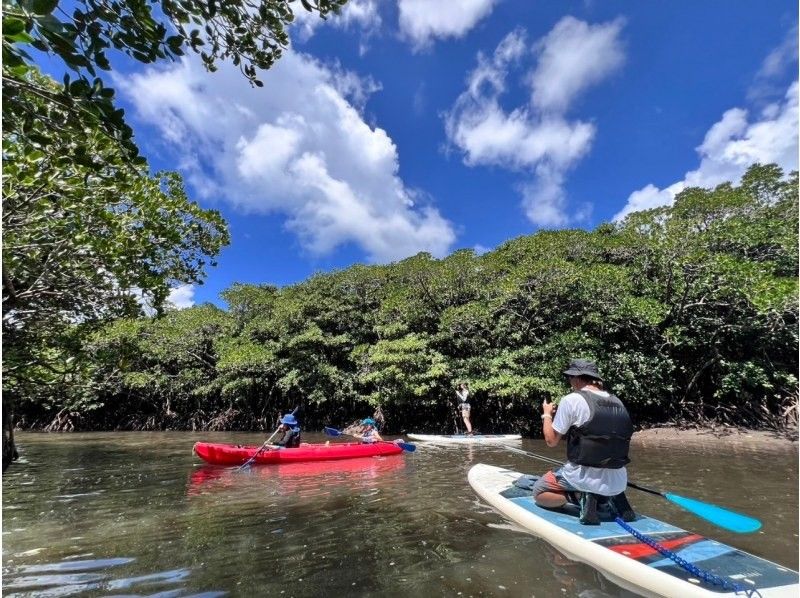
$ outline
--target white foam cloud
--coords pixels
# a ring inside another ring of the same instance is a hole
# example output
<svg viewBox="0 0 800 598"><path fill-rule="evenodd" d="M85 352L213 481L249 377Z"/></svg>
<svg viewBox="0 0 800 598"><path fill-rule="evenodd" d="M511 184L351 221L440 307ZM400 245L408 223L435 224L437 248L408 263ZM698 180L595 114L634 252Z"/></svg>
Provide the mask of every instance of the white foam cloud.
<svg viewBox="0 0 800 598"><path fill-rule="evenodd" d="M532 173L536 178L521 185L524 212L534 224L547 227L563 226L571 220L584 218L591 208L584 205L571 219L567 212L567 198L563 188L567 173L590 149L597 130L592 123L568 118L566 111L579 94L600 81L622 65L624 55L619 37L623 24L619 19L606 24L592 25L566 16L543 38L529 47L524 30L517 29L504 38L490 57L479 53L476 67L469 75L465 89L445 117L445 129L449 140L463 152L465 163L471 166L491 165ZM530 102L507 111L500 102L510 74L515 69L526 71L520 79L528 81L531 87Z"/></svg>
<svg viewBox="0 0 800 598"><path fill-rule="evenodd" d="M489 15L499 0L453 0L436 6L428 0L399 0L398 4L400 29L403 36L410 40L414 48L418 50L430 46L434 39L457 38L464 36L470 30L482 19Z"/></svg>
<svg viewBox="0 0 800 598"><path fill-rule="evenodd" d="M288 227L298 234L304 247L311 252L326 253L347 242L360 246L371 260L383 261L401 258L422 251L444 256L456 238L452 227L428 201L420 206L415 191L408 189L398 175L399 158L396 146L383 129L366 124L360 109L368 96L379 88L373 81L336 67L324 65L306 55L290 51L263 77L264 89L251 88L235 69L224 66L209 76L196 61L188 59L162 70L151 69L115 81L135 107L138 118L158 128L191 182L203 196L221 197L243 212L259 214L278 213L285 215Z"/></svg>
<svg viewBox="0 0 800 598"><path fill-rule="evenodd" d="M789 87L781 101L768 105L751 121L747 109L733 108L726 111L718 122L711 126L697 150L700 160L698 168L686 173L683 179L661 189L651 184L631 193L623 209L613 217L618 221L633 212L672 204L676 196L687 187L700 187L709 188L728 181L737 183L750 165L757 163L776 163L786 172L798 169L798 84L796 80Z"/></svg>

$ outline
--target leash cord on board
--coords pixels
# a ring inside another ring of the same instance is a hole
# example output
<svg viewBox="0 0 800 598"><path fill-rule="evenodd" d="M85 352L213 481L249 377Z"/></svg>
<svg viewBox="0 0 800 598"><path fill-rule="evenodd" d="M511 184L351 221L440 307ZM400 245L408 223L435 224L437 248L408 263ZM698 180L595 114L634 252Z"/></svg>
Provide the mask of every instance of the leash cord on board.
<svg viewBox="0 0 800 598"><path fill-rule="evenodd" d="M687 561L669 549L659 543L654 539L638 531L623 521L619 516L614 519L622 528L639 540L657 551L665 557L673 561L681 567L704 581L711 584L721 586L727 590L733 590L736 594L743 593L749 598L761 598L761 595L756 588L748 588L740 584L731 582L713 573L706 571Z"/></svg>

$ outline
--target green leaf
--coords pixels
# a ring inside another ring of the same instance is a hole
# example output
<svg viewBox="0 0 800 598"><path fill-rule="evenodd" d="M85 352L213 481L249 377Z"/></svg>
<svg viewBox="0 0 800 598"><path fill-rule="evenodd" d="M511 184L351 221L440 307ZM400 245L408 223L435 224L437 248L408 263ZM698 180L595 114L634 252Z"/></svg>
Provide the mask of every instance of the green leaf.
<svg viewBox="0 0 800 598"><path fill-rule="evenodd" d="M69 91L70 95L75 96L87 96L91 92L91 88L88 82L82 78L72 82L69 87Z"/></svg>
<svg viewBox="0 0 800 598"><path fill-rule="evenodd" d="M3 37L7 38L11 36L17 35L25 31L25 24L22 20L12 17L4 17L2 22L3 28Z"/></svg>

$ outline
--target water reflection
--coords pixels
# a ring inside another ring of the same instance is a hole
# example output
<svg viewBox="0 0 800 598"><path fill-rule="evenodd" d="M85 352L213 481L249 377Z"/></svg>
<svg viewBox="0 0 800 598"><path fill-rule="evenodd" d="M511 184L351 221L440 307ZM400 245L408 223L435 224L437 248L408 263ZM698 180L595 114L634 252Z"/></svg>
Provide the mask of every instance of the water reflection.
<svg viewBox="0 0 800 598"><path fill-rule="evenodd" d="M576 596L580 598L631 598L637 595L617 586L586 565L569 559L546 543L543 547L543 551L552 569L553 578L562 586L562 593L568 596Z"/></svg>
<svg viewBox="0 0 800 598"><path fill-rule="evenodd" d="M255 482L265 488L283 488L293 495L302 496L308 495L319 496L326 486L362 484L403 469L406 465L402 454L388 457L368 457L352 459L257 466L243 469L211 465L203 465L191 474L187 494L196 495L214 491L235 489Z"/></svg>

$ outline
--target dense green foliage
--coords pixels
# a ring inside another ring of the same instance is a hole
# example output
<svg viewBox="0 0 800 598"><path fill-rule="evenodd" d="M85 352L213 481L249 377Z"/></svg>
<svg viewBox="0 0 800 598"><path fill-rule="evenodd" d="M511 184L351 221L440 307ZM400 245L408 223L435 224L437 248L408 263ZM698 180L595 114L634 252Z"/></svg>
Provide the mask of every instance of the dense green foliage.
<svg viewBox="0 0 800 598"><path fill-rule="evenodd" d="M3 121L32 123L38 114L29 100L31 94L60 104L66 124L74 127L90 123L117 142L126 160L133 164L144 165L133 139L133 131L124 120L124 111L114 105L114 90L108 87L99 75L111 69L110 57L115 51L144 64L180 58L188 50L199 54L206 68L215 71L219 62L230 60L253 85L263 86L257 76L259 70L269 69L289 44L288 27L294 19L294 10L314 12L322 18L341 9L346 0L179 0L155 0L148 2L133 0L3 0L3 83ZM67 73L62 86L55 87L29 75L37 70L30 52L31 48L61 60ZM21 125L16 134L36 138L36 133Z"/></svg>
<svg viewBox="0 0 800 598"><path fill-rule="evenodd" d="M82 348L88 357L73 377L45 400L28 401L24 413L27 425L45 425L63 408L72 414L70 425L92 428L159 429L271 428L277 413L300 404L305 426L339 425L382 406L389 430L453 430L455 383L469 380L474 395L473 420L481 431L540 431L536 409L543 398L556 398L567 390L560 373L570 356L596 358L612 390L629 405L638 424L675 420L712 420L754 427L779 427L797 415L798 224L797 174L787 177L775 166L753 166L738 186L726 184L711 190L693 188L682 192L673 206L632 214L621 224L604 224L594 231L572 230L542 232L510 241L483 256L463 249L439 261L424 253L390 265L356 266L280 289L271 286L235 285L223 294L228 310L206 305L153 317L121 319L94 333Z"/></svg>
<svg viewBox="0 0 800 598"><path fill-rule="evenodd" d="M66 117L63 105L32 93L24 100L39 114L25 135L17 133L25 122L18 120L4 122L3 169L3 399L6 413L17 399L47 405L53 394L52 386L67 384L85 367L84 342L101 323L125 316L141 316L140 297L158 313L173 285L202 282L205 266L228 242L227 226L216 211L202 209L186 197L180 176L174 173L149 174L128 164L118 143L90 124L78 125ZM56 83L30 72L28 78L40 86L55 89Z"/></svg>

